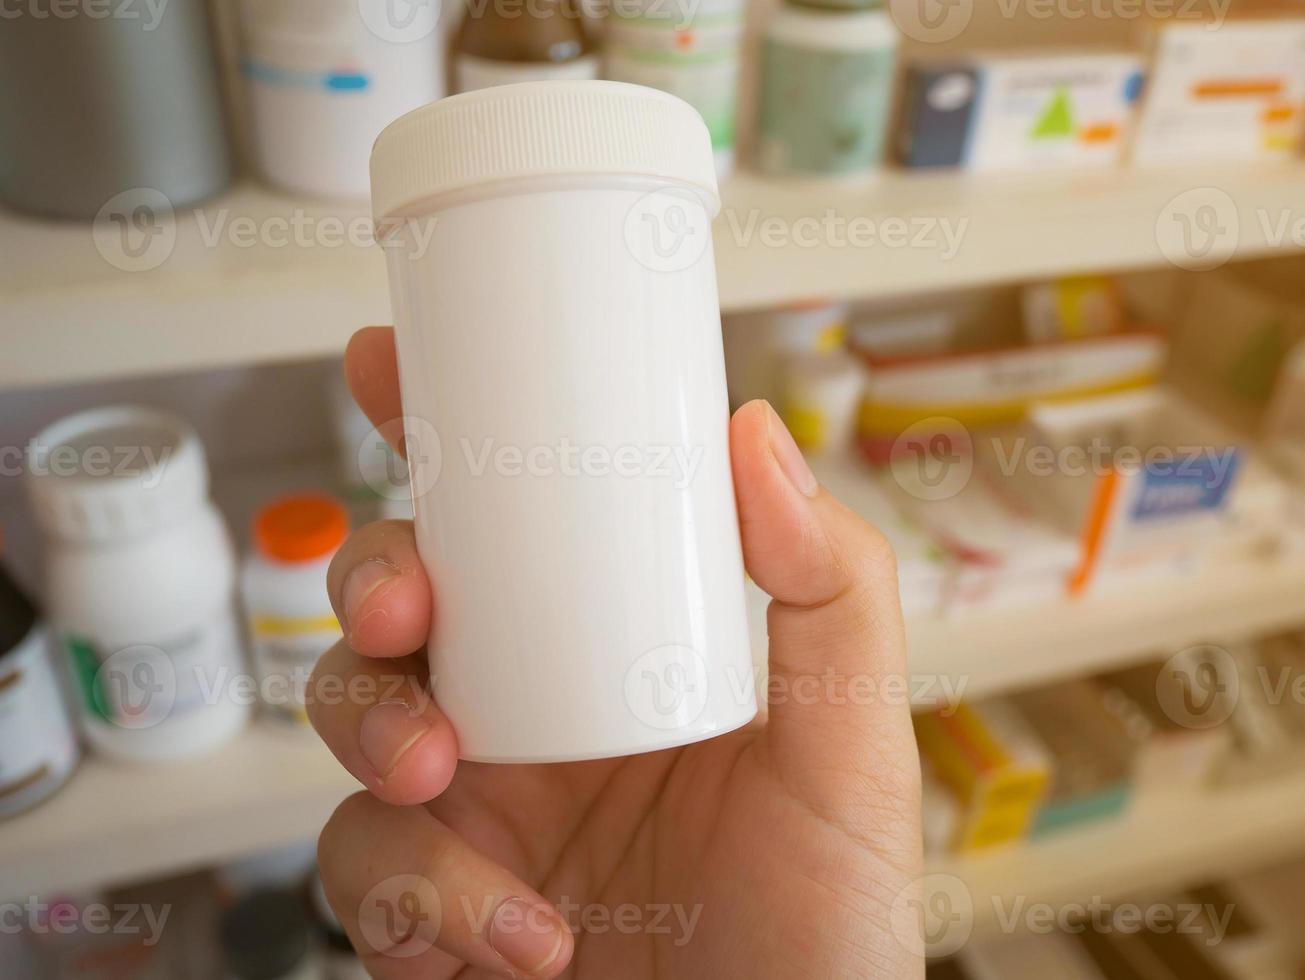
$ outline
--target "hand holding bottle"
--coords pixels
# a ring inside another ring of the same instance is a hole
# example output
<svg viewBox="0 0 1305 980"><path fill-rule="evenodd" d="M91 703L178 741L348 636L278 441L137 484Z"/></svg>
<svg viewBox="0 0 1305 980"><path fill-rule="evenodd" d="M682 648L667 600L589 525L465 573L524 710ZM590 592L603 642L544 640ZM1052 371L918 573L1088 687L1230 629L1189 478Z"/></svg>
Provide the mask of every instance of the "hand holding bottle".
<svg viewBox="0 0 1305 980"><path fill-rule="evenodd" d="M374 977L399 980L464 976L675 978L764 977L923 977L923 961L890 927L890 908L921 874L919 770L908 705L877 698L830 697L830 690L882 690L885 679L905 676L905 645L893 556L884 538L821 489L780 420L764 402L742 407L731 422L731 452L747 571L773 599L769 614L771 699L768 717L740 731L675 750L555 766L458 763L457 734L425 691L425 645L443 584L428 581L408 522L375 523L353 534L333 562L328 586L346 638L321 659L310 690L351 692L346 698L311 698L310 717L329 747L367 789L344 802L323 831L318 854L329 900ZM374 327L354 336L346 364L355 398L384 434L401 413L392 332Z"/></svg>

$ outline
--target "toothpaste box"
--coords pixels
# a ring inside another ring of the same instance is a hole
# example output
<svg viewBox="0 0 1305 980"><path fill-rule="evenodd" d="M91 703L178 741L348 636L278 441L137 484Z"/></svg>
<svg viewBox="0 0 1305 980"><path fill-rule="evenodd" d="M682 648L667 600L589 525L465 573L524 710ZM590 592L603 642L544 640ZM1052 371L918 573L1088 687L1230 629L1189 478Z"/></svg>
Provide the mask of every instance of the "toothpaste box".
<svg viewBox="0 0 1305 980"><path fill-rule="evenodd" d="M1129 138L1134 105L1143 86L1142 60L1123 50L1055 53L982 55L947 63L922 62L907 68L898 150L902 164L911 167L960 167L981 171L1016 171L1113 166L1120 161Z"/></svg>
<svg viewBox="0 0 1305 980"><path fill-rule="evenodd" d="M1305 128L1305 16L1226 21L1220 25L1177 20L1156 23L1147 29L1146 42L1154 60L1131 153L1134 164L1157 165L1289 158L1299 153Z"/></svg>

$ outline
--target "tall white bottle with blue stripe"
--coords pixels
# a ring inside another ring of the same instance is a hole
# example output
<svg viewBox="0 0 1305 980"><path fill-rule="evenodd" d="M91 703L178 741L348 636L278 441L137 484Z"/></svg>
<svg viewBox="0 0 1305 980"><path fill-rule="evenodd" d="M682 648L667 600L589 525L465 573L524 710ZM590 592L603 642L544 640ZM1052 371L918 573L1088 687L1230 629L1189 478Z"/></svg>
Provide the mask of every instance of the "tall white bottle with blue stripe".
<svg viewBox="0 0 1305 980"><path fill-rule="evenodd" d="M437 3L394 3L385 0L241 0L242 70L246 83L255 157L266 181L294 192L325 198L366 201L370 192L368 161L373 142L382 129L400 115L442 97L444 89Z"/></svg>

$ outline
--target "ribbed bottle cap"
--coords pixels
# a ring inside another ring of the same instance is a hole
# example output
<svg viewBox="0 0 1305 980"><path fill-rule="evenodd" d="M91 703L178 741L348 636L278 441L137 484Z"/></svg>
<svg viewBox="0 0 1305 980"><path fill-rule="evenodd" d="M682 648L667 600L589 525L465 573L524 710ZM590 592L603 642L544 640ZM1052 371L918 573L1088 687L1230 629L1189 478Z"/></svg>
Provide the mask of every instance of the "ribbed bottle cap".
<svg viewBox="0 0 1305 980"><path fill-rule="evenodd" d="M96 409L70 416L45 429L33 441L28 458L28 490L37 521L47 533L69 540L104 541L136 535L174 522L199 506L207 498L208 472L202 445L190 425L174 415L145 407L123 406Z"/></svg>
<svg viewBox="0 0 1305 980"><path fill-rule="evenodd" d="M501 181L528 177L629 175L656 178L684 183L705 194L712 214L720 207L709 131L697 111L675 96L646 87L607 81L530 82L482 89L437 101L400 117L378 136L371 158L373 212L376 220L428 213L433 197Z"/></svg>

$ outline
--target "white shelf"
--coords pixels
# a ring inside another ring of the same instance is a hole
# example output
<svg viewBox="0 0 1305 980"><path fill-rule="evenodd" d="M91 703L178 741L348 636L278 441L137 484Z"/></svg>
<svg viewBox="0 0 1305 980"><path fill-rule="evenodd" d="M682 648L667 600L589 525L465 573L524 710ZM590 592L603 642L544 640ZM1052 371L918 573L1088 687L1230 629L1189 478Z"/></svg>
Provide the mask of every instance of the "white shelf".
<svg viewBox="0 0 1305 980"><path fill-rule="evenodd" d="M1032 686L1139 662L1201 642L1232 642L1305 624L1305 556L1224 563L1201 572L1140 587L1125 587L1100 595L1063 600L1029 609L967 615L944 620L915 620L908 623L910 669L915 676L941 675L968 697L985 696L1024 686Z"/></svg>
<svg viewBox="0 0 1305 980"><path fill-rule="evenodd" d="M88 757L63 790L44 804L4 824L0 832L0 866L5 897L97 886L200 866L263 849L315 838L336 805L359 786L338 764L312 731L274 722L257 723L227 747L210 756L159 766L127 766Z"/></svg>
<svg viewBox="0 0 1305 980"><path fill-rule="evenodd" d="M714 226L722 307L729 312L819 296L860 299L943 290L1093 270L1121 270L1165 263L1156 226L1172 198L1190 188L1217 187L1236 203L1240 227L1238 258L1294 247L1269 240L1281 215L1305 213L1305 164L1269 168L980 178L972 176L886 174L872 182L774 182L743 174L725 187L725 211ZM12 355L0 360L0 387L68 382L339 354L354 328L390 320L383 257L376 246L327 243L365 221L365 210L309 204L246 185L196 213L183 210L175 223L175 244L166 262L149 271L127 272L104 260L85 224L43 222L0 212L0 330ZM840 244L840 221L868 217L877 234L893 231L885 219L905 219L910 238L905 246ZM247 233L246 223L284 235L286 221L299 221L310 244L243 246L231 230ZM939 246L912 247L922 220L964 229L955 255L947 257Z"/></svg>
<svg viewBox="0 0 1305 980"><path fill-rule="evenodd" d="M1305 822L1299 818L1305 803L1305 769L1250 785L1187 793L1149 801L1113 820L976 856L940 858L929 861L929 872L962 879L970 895L976 932L999 928L998 907L1007 918L1019 909L1015 902L1023 898L1024 908L1040 902L1059 907L1068 902L1085 903L1097 898L1107 901L1195 883L1211 878L1256 868L1305 849Z"/></svg>

